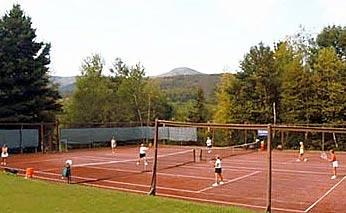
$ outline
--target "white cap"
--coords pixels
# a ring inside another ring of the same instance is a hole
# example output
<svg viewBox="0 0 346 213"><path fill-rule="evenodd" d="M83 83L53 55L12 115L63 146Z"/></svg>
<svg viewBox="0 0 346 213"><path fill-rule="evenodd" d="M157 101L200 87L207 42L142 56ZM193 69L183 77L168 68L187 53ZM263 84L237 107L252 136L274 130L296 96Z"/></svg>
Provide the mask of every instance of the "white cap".
<svg viewBox="0 0 346 213"><path fill-rule="evenodd" d="M66 160L66 164L72 165L72 160Z"/></svg>

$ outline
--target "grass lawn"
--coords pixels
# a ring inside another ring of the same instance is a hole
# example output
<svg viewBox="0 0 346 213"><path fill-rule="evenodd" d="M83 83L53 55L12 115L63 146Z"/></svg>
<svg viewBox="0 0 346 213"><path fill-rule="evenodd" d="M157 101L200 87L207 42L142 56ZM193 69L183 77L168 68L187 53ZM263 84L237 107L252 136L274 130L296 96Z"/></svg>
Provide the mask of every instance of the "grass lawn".
<svg viewBox="0 0 346 213"><path fill-rule="evenodd" d="M32 213L42 212L46 213L55 212L63 213L82 212L88 213L111 212L139 212L143 213L148 212L156 212L160 213L177 212L185 213L196 212L200 213L205 212L233 212L237 213L250 212L249 210L196 203L172 199L127 193L101 189L71 184L73 185L46 182L38 180L26 180L22 177L13 176L0 172L0 212L7 213L7 212Z"/></svg>

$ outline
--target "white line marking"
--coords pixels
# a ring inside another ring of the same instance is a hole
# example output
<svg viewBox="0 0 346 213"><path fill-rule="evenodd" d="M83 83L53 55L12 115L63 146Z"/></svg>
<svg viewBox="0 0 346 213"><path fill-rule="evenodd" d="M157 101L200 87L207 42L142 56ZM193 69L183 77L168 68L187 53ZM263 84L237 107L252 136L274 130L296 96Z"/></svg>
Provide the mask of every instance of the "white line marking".
<svg viewBox="0 0 346 213"><path fill-rule="evenodd" d="M313 208L323 199L330 193L339 185L342 184L340 183L346 179L346 176L343 177L343 178L330 189L321 197L310 206L303 212L308 212Z"/></svg>
<svg viewBox="0 0 346 213"><path fill-rule="evenodd" d="M129 159L125 160L119 160L107 161L91 163L77 164L73 165L73 167L89 166L96 165L102 165L116 163L133 162L135 162L139 159ZM158 158L172 156L179 154L187 153L192 155L192 150L185 150L183 151L171 153L160 155L157 156ZM147 160L149 160L153 159L153 157L147 157Z"/></svg>
<svg viewBox="0 0 346 213"><path fill-rule="evenodd" d="M221 201L205 199L197 198L185 197L183 196L173 195L162 193L157 193L157 195L182 199L189 200L206 202L219 204L223 204L237 206L241 206L251 208L256 208L263 209L266 207L255 205L247 204L232 202ZM143 191L131 189L117 187L109 186L105 186L96 184L88 183L78 183L80 184L88 186L97 187L99 188L110 189L128 192L132 192L144 194L147 194L147 191ZM278 208L272 207L273 211L274 210L289 212L299 212L303 213L304 211L300 210L290 209ZM65 182L58 179L50 178L46 177L34 176L34 178L53 181L61 182ZM164 189L178 191L182 191L194 193L197 193L197 191L182 190L178 189L174 189L162 187L157 187L157 189ZM37 171L37 173L48 174L56 176L61 176L58 174L45 172ZM73 178L77 178L89 180L94 180L96 179L73 176ZM128 183L128 185L137 186L150 187L149 185L131 184ZM117 182L120 183L121 185L121 182Z"/></svg>
<svg viewBox="0 0 346 213"><path fill-rule="evenodd" d="M209 180L214 180L214 178L204 177L188 175L184 175L174 174L167 173L157 172L158 175L167 176L179 177L188 178L196 179ZM99 169L103 170L116 171L123 172L136 173L140 174L144 172L142 172L135 170L116 169L114 168L104 168L100 167L86 166L89 168ZM228 180L226 179L225 179L226 181ZM47 171L46 169L45 171Z"/></svg>
<svg viewBox="0 0 346 213"><path fill-rule="evenodd" d="M297 170L279 169L272 169L273 172L278 172L293 173L310 174L323 175L330 174L330 172L317 172L311 171ZM235 170L235 169L237 170L241 169L246 171L251 170L256 170L267 171L267 169L263 168L250 167L234 166L223 166L224 169L225 167L225 171L230 170L228 169ZM191 168L206 169L210 170L210 168L202 166L196 166L182 165L184 166L179 166L182 167ZM330 168L328 167L327 167L325 168Z"/></svg>
<svg viewBox="0 0 346 213"><path fill-rule="evenodd" d="M249 174L236 178L230 180L224 183L223 185L233 182L235 182L242 179L246 178L250 176L252 176L256 174L260 173L260 171L256 171L254 172ZM198 191L198 193L200 193L213 188L215 187L211 186L209 187L207 187Z"/></svg>
<svg viewBox="0 0 346 213"><path fill-rule="evenodd" d="M95 178L91 178L76 176L72 176L72 178L76 178L89 181L101 181L103 182L117 184L131 186L145 187L149 188L151 186L149 185L140 184L136 184L130 183L117 181L105 180L100 180ZM197 193L197 191L195 190L189 190L173 188L157 186L157 189L161 189L175 191L186 192L193 193ZM59 174L47 172L37 171L38 172L34 171L39 174L43 174L55 176L60 176ZM45 178L47 179L51 180L55 180L57 179ZM34 177L38 177L40 176L36 176ZM44 178L46 177L42 177ZM83 182L82 184L84 184Z"/></svg>
<svg viewBox="0 0 346 213"><path fill-rule="evenodd" d="M143 191L130 189L115 187L109 186L104 186L95 184L87 183L81 183L84 185L95 187L101 188L110 189L128 192L133 192L138 193L145 194L149 193L147 191Z"/></svg>
<svg viewBox="0 0 346 213"><path fill-rule="evenodd" d="M173 195L161 193L157 193L157 195L163 196L166 197L170 197L182 199L189 200L205 202L220 204L224 204L229 205L246 207L251 208L264 209L267 207L262 206L246 204L241 203L231 202L221 201L213 200L198 198L184 197L186 196ZM299 212L303 213L305 211L300 210L290 209L278 208L272 207L272 210L275 210L289 212Z"/></svg>

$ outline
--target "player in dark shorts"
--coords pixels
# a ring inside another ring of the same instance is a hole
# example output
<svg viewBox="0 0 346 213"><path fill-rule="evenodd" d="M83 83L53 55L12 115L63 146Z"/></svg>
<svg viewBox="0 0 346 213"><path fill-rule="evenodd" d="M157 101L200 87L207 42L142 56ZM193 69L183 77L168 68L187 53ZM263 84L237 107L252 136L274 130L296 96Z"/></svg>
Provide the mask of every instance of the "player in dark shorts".
<svg viewBox="0 0 346 213"><path fill-rule="evenodd" d="M145 144L141 144L139 152L139 158L137 162L137 165L139 165L141 160L143 159L144 161L144 165L147 166L148 164L146 157L146 151L149 149L143 145Z"/></svg>
<svg viewBox="0 0 346 213"><path fill-rule="evenodd" d="M221 162L221 158L218 156L216 156L215 165L214 163L215 173L215 183L211 185L214 186L216 186L220 184L220 185L224 184L223 180L222 169Z"/></svg>

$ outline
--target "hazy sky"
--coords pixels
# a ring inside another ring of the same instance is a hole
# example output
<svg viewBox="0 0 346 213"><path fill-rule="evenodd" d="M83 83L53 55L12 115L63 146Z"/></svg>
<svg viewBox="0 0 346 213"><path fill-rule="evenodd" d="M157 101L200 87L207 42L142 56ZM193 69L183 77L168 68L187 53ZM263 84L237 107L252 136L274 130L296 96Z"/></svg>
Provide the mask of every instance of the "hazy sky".
<svg viewBox="0 0 346 213"><path fill-rule="evenodd" d="M334 24L339 25L346 25L346 0L121 0L100 0L96 1L78 0L0 0L0 15L3 16L5 12L10 10L13 4L19 3L24 11L32 18L33 26L37 31L39 41L51 42L52 75L67 76L79 75L82 59L94 53L100 53L106 62L106 68L109 68L116 57L121 57L125 63L132 65L140 61L146 69L146 75L155 75L165 73L176 67L186 66L204 73L219 73L226 69L230 71L239 71L239 62L248 51L250 47L257 44L261 41L268 45L295 33L301 24L312 33L316 34L325 26Z"/></svg>

